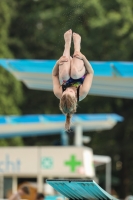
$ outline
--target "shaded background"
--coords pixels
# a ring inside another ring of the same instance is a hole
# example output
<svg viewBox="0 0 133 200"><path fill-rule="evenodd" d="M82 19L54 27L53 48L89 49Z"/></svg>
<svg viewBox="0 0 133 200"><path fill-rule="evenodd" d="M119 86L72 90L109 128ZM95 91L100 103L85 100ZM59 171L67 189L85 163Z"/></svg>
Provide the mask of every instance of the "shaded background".
<svg viewBox="0 0 133 200"><path fill-rule="evenodd" d="M62 54L64 43L63 36L64 32L71 28L74 32L78 32L82 37L81 51L91 61L133 61L133 4L132 0L115 0L111 1L99 0L81 0L77 1L66 0L50 1L38 0L0 0L0 58L43 59L58 59ZM109 155L112 159L112 187L118 194L120 198L124 198L127 194L133 194L133 106L133 100L118 98L112 98L93 96L89 96L79 103L77 113L116 113L124 117L124 122L118 124L111 130L100 132L90 132L84 134L91 136L92 139L88 146L94 149L94 154ZM57 99L52 92L39 91L27 89L23 84L19 82L9 73L0 67L0 115L13 114L49 114L60 113ZM56 136L38 136L40 137L24 138L17 137L12 139L4 139L0 140L0 146L59 145L60 145L60 138ZM104 170L102 166L97 173L101 185L104 189ZM70 142L70 146L74 143L71 135ZM73 46L70 52L73 53Z"/></svg>

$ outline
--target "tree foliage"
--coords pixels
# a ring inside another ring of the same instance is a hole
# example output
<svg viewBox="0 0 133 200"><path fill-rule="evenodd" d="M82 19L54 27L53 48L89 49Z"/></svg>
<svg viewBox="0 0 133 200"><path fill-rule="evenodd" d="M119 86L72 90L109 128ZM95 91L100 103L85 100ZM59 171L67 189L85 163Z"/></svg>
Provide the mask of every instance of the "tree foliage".
<svg viewBox="0 0 133 200"><path fill-rule="evenodd" d="M14 78L13 75L12 75L4 69L0 67L0 114L11 115L20 114L21 112L20 108L19 108L22 102L23 98L22 94L22 90L21 83Z"/></svg>
<svg viewBox="0 0 133 200"><path fill-rule="evenodd" d="M23 100L22 89L22 84L13 77L8 71L4 69L0 66L0 115L10 115L21 114L21 111L20 106ZM3 0L5 1L0 1L0 24L1 28L0 33L0 58L11 58L13 57L13 53L11 49L9 47L10 40L9 33L9 29L14 10L13 9L14 3L13 1ZM17 145L22 145L23 143L22 139L20 138L13 138L8 140L4 139L1 139L0 142L0 146Z"/></svg>
<svg viewBox="0 0 133 200"><path fill-rule="evenodd" d="M7 71L1 67L0 68L0 115L16 115L21 114L21 111L20 107L23 101L23 99L22 84L18 81ZM22 139L20 138L13 138L8 140L2 139L0 141L0 146L6 146L11 145L12 147L12 144L17 145L22 145L23 143Z"/></svg>
<svg viewBox="0 0 133 200"><path fill-rule="evenodd" d="M9 58L13 56L13 55L9 49L8 43L9 41L9 28L11 20L12 12L12 5L11 7L12 3L7 0L3 0L5 1L0 1L0 58Z"/></svg>
<svg viewBox="0 0 133 200"><path fill-rule="evenodd" d="M132 54L133 52L132 47L133 35L132 4L132 0L115 0L110 2L102 0L78 1L72 1L60 0L57 2L50 1L46 2L40 0L36 1L27 0L25 1L17 1L16 6L17 13L12 22L12 27L16 27L11 29L11 35L16 41L12 48L17 49L14 52L17 57L34 58L43 58L48 59L58 58L62 54L63 46L63 32L71 28L73 31L78 32L82 35L82 45L84 54L91 60L132 60ZM128 51L125 50L128 45Z"/></svg>

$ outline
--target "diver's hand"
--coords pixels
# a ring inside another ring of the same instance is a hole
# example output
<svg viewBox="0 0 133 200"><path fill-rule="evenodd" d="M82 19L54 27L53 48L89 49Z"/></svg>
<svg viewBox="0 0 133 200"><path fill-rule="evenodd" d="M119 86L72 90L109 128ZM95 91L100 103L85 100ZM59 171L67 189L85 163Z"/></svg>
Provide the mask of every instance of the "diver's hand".
<svg viewBox="0 0 133 200"><path fill-rule="evenodd" d="M85 56L80 52L79 51L75 51L73 55L73 57L80 58L78 59L84 60Z"/></svg>
<svg viewBox="0 0 133 200"><path fill-rule="evenodd" d="M64 62L68 62L68 60L66 56L61 56L59 60L58 59L58 64L61 65L63 65Z"/></svg>

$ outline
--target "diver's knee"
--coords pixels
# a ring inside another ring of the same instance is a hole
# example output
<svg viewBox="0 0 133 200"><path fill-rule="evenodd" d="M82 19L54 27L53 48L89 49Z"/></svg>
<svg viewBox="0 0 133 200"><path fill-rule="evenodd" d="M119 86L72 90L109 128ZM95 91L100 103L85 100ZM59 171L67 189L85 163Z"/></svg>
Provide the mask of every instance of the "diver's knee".
<svg viewBox="0 0 133 200"><path fill-rule="evenodd" d="M67 72L69 71L64 69L63 71L59 73L59 75L60 79L64 80L68 80L70 77L69 73Z"/></svg>

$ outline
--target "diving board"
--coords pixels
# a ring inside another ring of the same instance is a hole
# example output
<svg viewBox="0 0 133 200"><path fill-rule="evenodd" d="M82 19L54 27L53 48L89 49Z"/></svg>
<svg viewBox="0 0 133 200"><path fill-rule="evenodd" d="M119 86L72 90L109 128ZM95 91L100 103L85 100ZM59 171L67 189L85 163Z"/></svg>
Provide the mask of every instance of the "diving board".
<svg viewBox="0 0 133 200"><path fill-rule="evenodd" d="M62 135L62 130L64 130L65 116L62 114L49 114L44 115L40 114L41 115L32 115L12 116L0 116L0 138L11 137L20 136L24 137L28 136L41 135L58 134L61 133ZM77 124L80 124L82 127L82 131L95 131L108 130L113 128L117 123L118 122L122 122L124 118L116 114L74 114L72 118L72 128L77 127Z"/></svg>
<svg viewBox="0 0 133 200"><path fill-rule="evenodd" d="M76 180L72 179L48 179L46 182L52 186L53 188L64 196L72 200L86 200L84 199L93 200L117 200L116 198L112 196L100 187L95 181L90 179L91 180L75 179Z"/></svg>
<svg viewBox="0 0 133 200"><path fill-rule="evenodd" d="M115 62L117 61L97 62L94 61L90 62L94 70L94 78L92 86L88 94L95 95L113 97L131 98L132 100L133 96L133 62ZM18 60L4 59L0 59L0 65L13 74L17 79L21 81L30 89L43 90L52 91L53 88L52 83L52 76L51 78L52 69L56 62L56 60Z"/></svg>

